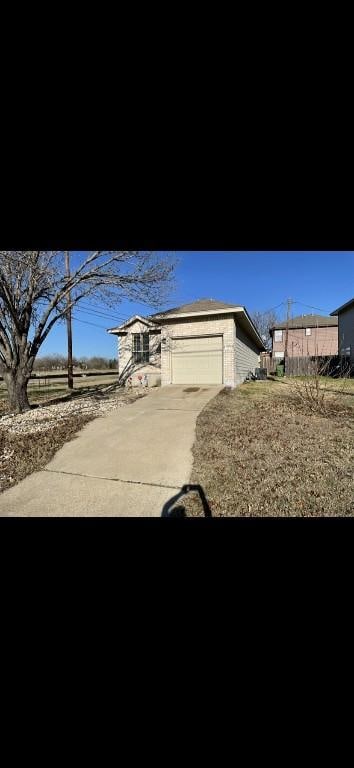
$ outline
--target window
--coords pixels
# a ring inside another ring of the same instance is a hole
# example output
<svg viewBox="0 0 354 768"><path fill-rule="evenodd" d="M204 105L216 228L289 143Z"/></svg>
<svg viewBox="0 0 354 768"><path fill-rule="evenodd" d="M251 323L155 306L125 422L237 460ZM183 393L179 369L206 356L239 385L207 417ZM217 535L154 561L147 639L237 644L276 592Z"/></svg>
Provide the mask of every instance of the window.
<svg viewBox="0 0 354 768"><path fill-rule="evenodd" d="M282 330L275 330L274 333L274 342L282 342Z"/></svg>
<svg viewBox="0 0 354 768"><path fill-rule="evenodd" d="M306 328L305 331L305 335L307 336L311 336L311 328Z"/></svg>
<svg viewBox="0 0 354 768"><path fill-rule="evenodd" d="M132 357L134 363L149 363L149 333L143 333L141 334L133 334L133 352Z"/></svg>
<svg viewBox="0 0 354 768"><path fill-rule="evenodd" d="M283 359L284 357L284 352L275 352L274 354L274 358L280 360L278 359Z"/></svg>

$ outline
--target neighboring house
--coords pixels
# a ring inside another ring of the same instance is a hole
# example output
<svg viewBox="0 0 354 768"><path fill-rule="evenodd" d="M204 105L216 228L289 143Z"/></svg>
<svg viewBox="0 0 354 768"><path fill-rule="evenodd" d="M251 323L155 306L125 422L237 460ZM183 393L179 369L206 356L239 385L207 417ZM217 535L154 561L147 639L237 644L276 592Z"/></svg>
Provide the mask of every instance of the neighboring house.
<svg viewBox="0 0 354 768"><path fill-rule="evenodd" d="M332 312L330 316L336 316L338 324L338 346L340 355L350 358L350 363L354 365L354 298L353 298Z"/></svg>
<svg viewBox="0 0 354 768"><path fill-rule="evenodd" d="M138 384L144 376L148 386L176 384L217 384L233 387L244 381L250 371L254 372L259 363L260 352L264 349L264 345L244 306L232 305L209 299L203 299L148 317L135 316L119 327L108 329L109 333L118 336L118 360L120 381L125 384L131 376L134 384Z"/></svg>
<svg viewBox="0 0 354 768"><path fill-rule="evenodd" d="M290 319L288 323L288 357L317 357L334 356L338 354L338 321L336 317L317 315L303 315ZM285 354L287 321L275 325L269 330L272 340L272 356L274 360L280 360L284 358Z"/></svg>

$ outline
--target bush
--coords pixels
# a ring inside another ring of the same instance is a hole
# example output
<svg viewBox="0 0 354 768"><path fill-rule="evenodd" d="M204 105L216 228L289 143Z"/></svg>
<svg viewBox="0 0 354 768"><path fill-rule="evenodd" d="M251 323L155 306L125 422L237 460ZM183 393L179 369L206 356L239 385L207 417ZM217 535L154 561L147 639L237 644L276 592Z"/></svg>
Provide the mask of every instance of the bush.
<svg viewBox="0 0 354 768"><path fill-rule="evenodd" d="M300 379L295 378L291 379L293 386L295 396L298 402L309 411L321 415L325 415L334 409L338 410L339 401L346 383L350 375L350 368L343 369L341 378L336 380L341 382L339 389L333 390L329 387L327 378L331 369L332 364L332 360L327 358L325 362L318 358L318 361L314 361L314 366L313 373Z"/></svg>

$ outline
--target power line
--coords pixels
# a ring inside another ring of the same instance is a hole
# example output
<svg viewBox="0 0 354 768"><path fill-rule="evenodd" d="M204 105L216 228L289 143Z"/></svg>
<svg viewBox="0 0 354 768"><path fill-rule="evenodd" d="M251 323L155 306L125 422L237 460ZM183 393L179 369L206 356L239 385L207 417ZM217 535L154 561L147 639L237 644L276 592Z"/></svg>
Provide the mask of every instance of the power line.
<svg viewBox="0 0 354 768"><path fill-rule="evenodd" d="M322 308L315 307L311 305L308 305L302 302L298 301L294 301L295 304L299 304L308 308L315 309L321 312L325 312L326 314L330 314L329 311Z"/></svg>
<svg viewBox="0 0 354 768"><path fill-rule="evenodd" d="M77 304L79 305L74 304L73 308L76 312L80 312L86 314L93 315L104 319L106 318L114 321L123 322L129 319L128 317L109 315L82 308L81 310L81 303ZM48 306L50 303L43 300L39 300L35 302L43 306Z"/></svg>
<svg viewBox="0 0 354 768"><path fill-rule="evenodd" d="M280 307L283 306L285 306L286 302L284 301L274 307L271 308L264 311L266 313L273 311L274 311Z"/></svg>
<svg viewBox="0 0 354 768"><path fill-rule="evenodd" d="M75 306L75 310L80 312L86 314L105 319L114 321L123 322L129 319L128 317L119 316L115 315L111 315L98 312L84 308L81 308L82 305L80 303L77 305L73 305Z"/></svg>
<svg viewBox="0 0 354 768"><path fill-rule="evenodd" d="M107 330L106 326L102 326L95 323L93 323L89 321L82 320L73 315L73 319L78 322L91 325L102 329L105 330Z"/></svg>

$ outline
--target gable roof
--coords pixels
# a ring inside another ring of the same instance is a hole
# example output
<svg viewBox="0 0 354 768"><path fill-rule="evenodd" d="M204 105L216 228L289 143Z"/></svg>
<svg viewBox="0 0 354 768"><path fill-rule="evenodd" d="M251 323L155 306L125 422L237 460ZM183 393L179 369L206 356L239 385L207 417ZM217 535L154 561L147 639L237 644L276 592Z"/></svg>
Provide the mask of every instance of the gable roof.
<svg viewBox="0 0 354 768"><path fill-rule="evenodd" d="M135 315L121 325L115 328L107 329L107 332L113 334L126 334L129 326L134 322L139 321L144 323L153 330L161 330L160 321L163 325L163 320L168 320L181 317L187 317L191 315L210 315L211 319L213 315L224 314L237 314L238 318L237 321L244 330L249 334L253 341L260 350L265 350L264 343L260 336L245 307L241 305L231 304L211 299L201 299L194 302L187 304L145 317Z"/></svg>
<svg viewBox="0 0 354 768"><path fill-rule="evenodd" d="M237 314L239 324L251 337L258 348L264 351L265 347L263 341L260 336L246 309L243 305L227 303L212 299L203 298L191 303L185 304L150 316L150 319L163 323L164 320L175 319L192 316L205 315L209 315L212 319L213 315L224 314Z"/></svg>
<svg viewBox="0 0 354 768"><path fill-rule="evenodd" d="M342 311L348 308L353 305L354 305L354 298L353 298L329 314L331 314L331 316L337 315Z"/></svg>
<svg viewBox="0 0 354 768"><path fill-rule="evenodd" d="M338 319L335 317L319 315L302 315L290 319L288 325L289 329L298 329L318 327L332 327L338 325ZM287 325L287 321L285 321L272 326L269 330L270 331L286 329Z"/></svg>
<svg viewBox="0 0 354 768"><path fill-rule="evenodd" d="M147 318L139 315L135 315L130 318L120 326L113 328L107 329L107 332L113 334L122 332L124 333L130 325L138 321L143 323L147 326L152 328L157 329L158 327L156 323L151 321Z"/></svg>
<svg viewBox="0 0 354 768"><path fill-rule="evenodd" d="M219 310L238 309L241 305L230 304L212 299L203 298L190 303L189 303L149 316L152 318L160 318L170 315L187 314L197 312L206 312Z"/></svg>

